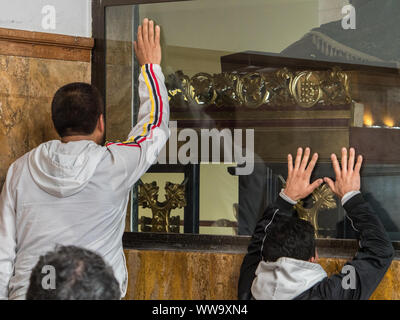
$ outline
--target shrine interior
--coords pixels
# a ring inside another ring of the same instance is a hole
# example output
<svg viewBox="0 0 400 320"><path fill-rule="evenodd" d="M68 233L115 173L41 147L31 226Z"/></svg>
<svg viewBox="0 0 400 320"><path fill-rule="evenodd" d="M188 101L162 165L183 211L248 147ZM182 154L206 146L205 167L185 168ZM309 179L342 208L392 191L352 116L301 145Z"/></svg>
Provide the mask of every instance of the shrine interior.
<svg viewBox="0 0 400 320"><path fill-rule="evenodd" d="M400 211L400 0L192 0L87 0L80 2L63 0L53 1L59 10L57 29L44 29L39 22L18 14L27 1L19 0L2 13L0 8L0 183L5 184L8 169L12 163L46 141L60 139L52 123L52 99L59 87L72 82L90 83L98 89L104 101L105 143L125 141L139 116L139 79L141 67L134 51L139 26L146 17L161 27L162 72L168 96L170 137L154 162L130 190L122 241L128 279L125 300L236 300L241 265L257 223L269 206L275 203L288 179L288 154L295 156L299 147L318 153L318 161L311 177L312 181L325 177L336 178L330 155L340 155L342 148L353 148L364 158L361 173L361 192L384 226L395 251L394 261L370 299L400 299ZM313 226L321 265L329 276L338 272L357 250L359 237L340 200L324 182L306 198L293 205L299 216Z"/></svg>

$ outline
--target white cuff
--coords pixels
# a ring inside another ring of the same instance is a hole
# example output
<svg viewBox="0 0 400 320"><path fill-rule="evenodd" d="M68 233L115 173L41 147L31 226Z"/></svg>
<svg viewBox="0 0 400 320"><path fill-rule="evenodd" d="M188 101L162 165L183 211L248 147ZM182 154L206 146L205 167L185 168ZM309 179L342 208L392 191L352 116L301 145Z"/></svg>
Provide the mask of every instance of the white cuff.
<svg viewBox="0 0 400 320"><path fill-rule="evenodd" d="M355 196L356 195L362 193L359 191L352 191L348 192L343 196L341 200L342 206L349 200Z"/></svg>
<svg viewBox="0 0 400 320"><path fill-rule="evenodd" d="M293 200L284 193L284 189L281 189L281 191L279 195L282 199L293 205L294 205L298 202Z"/></svg>

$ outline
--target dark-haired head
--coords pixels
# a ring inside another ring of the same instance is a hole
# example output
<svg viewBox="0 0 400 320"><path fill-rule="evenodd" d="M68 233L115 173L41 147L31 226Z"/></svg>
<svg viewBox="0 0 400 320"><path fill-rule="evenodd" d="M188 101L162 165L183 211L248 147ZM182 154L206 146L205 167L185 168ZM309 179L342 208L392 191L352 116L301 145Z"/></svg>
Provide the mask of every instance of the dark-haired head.
<svg viewBox="0 0 400 320"><path fill-rule="evenodd" d="M302 220L296 217L290 217L282 216L268 228L267 231L263 246L263 257L265 261L274 262L282 257L286 257L301 260L314 262L316 257L315 242L314 227L307 221Z"/></svg>
<svg viewBox="0 0 400 320"><path fill-rule="evenodd" d="M120 299L121 294L118 282L114 276L112 268L105 263L102 257L91 251L74 246L62 246L53 251L47 253L39 258L38 262L32 271L27 296L27 300L115 300Z"/></svg>
<svg viewBox="0 0 400 320"><path fill-rule="evenodd" d="M57 132L63 140L72 140L67 137L82 137L96 142L100 144L104 141L104 119L103 115L104 105L100 92L93 86L89 84L77 82L68 84L62 87L56 92L52 101L52 119Z"/></svg>

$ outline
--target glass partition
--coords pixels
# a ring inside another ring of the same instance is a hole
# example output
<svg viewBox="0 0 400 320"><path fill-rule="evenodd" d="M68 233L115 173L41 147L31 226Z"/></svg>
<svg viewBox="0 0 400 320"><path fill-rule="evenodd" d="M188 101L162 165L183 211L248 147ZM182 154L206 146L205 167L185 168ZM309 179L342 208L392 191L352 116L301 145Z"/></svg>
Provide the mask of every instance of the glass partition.
<svg viewBox="0 0 400 320"><path fill-rule="evenodd" d="M338 0L197 0L139 4L113 6L111 0L105 11L106 115L108 140L124 139L135 122L139 105L136 84L139 70L132 49L137 27L145 16L161 25L163 54L162 67L169 95L171 138L150 172L144 175L133 191L127 223L127 231L215 234L222 235L251 235L257 220L267 206L275 200L285 183L288 153L295 154L297 147L309 147L319 154L319 162L312 178L334 175L330 162L331 153L340 154L341 147L353 147L364 156L365 162L362 171L362 191L377 212L393 240L400 240L400 217L398 213L400 184L400 95L399 63L400 59L400 2L387 0L350 1ZM324 184L308 198L296 205L299 215L313 223L319 238L352 238L356 236L339 202ZM145 208L143 196L151 187L156 201ZM155 219L161 219L167 227L157 230L153 227ZM167 193L179 199L174 207L169 207Z"/></svg>

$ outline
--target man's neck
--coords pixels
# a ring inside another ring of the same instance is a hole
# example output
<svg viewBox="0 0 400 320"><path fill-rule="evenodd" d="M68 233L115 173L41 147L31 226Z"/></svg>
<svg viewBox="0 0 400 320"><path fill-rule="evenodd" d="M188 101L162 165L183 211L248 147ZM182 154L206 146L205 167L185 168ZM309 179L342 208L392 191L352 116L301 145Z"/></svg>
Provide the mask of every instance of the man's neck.
<svg viewBox="0 0 400 320"><path fill-rule="evenodd" d="M74 135L72 136L66 136L61 138L61 142L66 143L74 141L88 140L97 143L96 139L92 136L94 135Z"/></svg>

